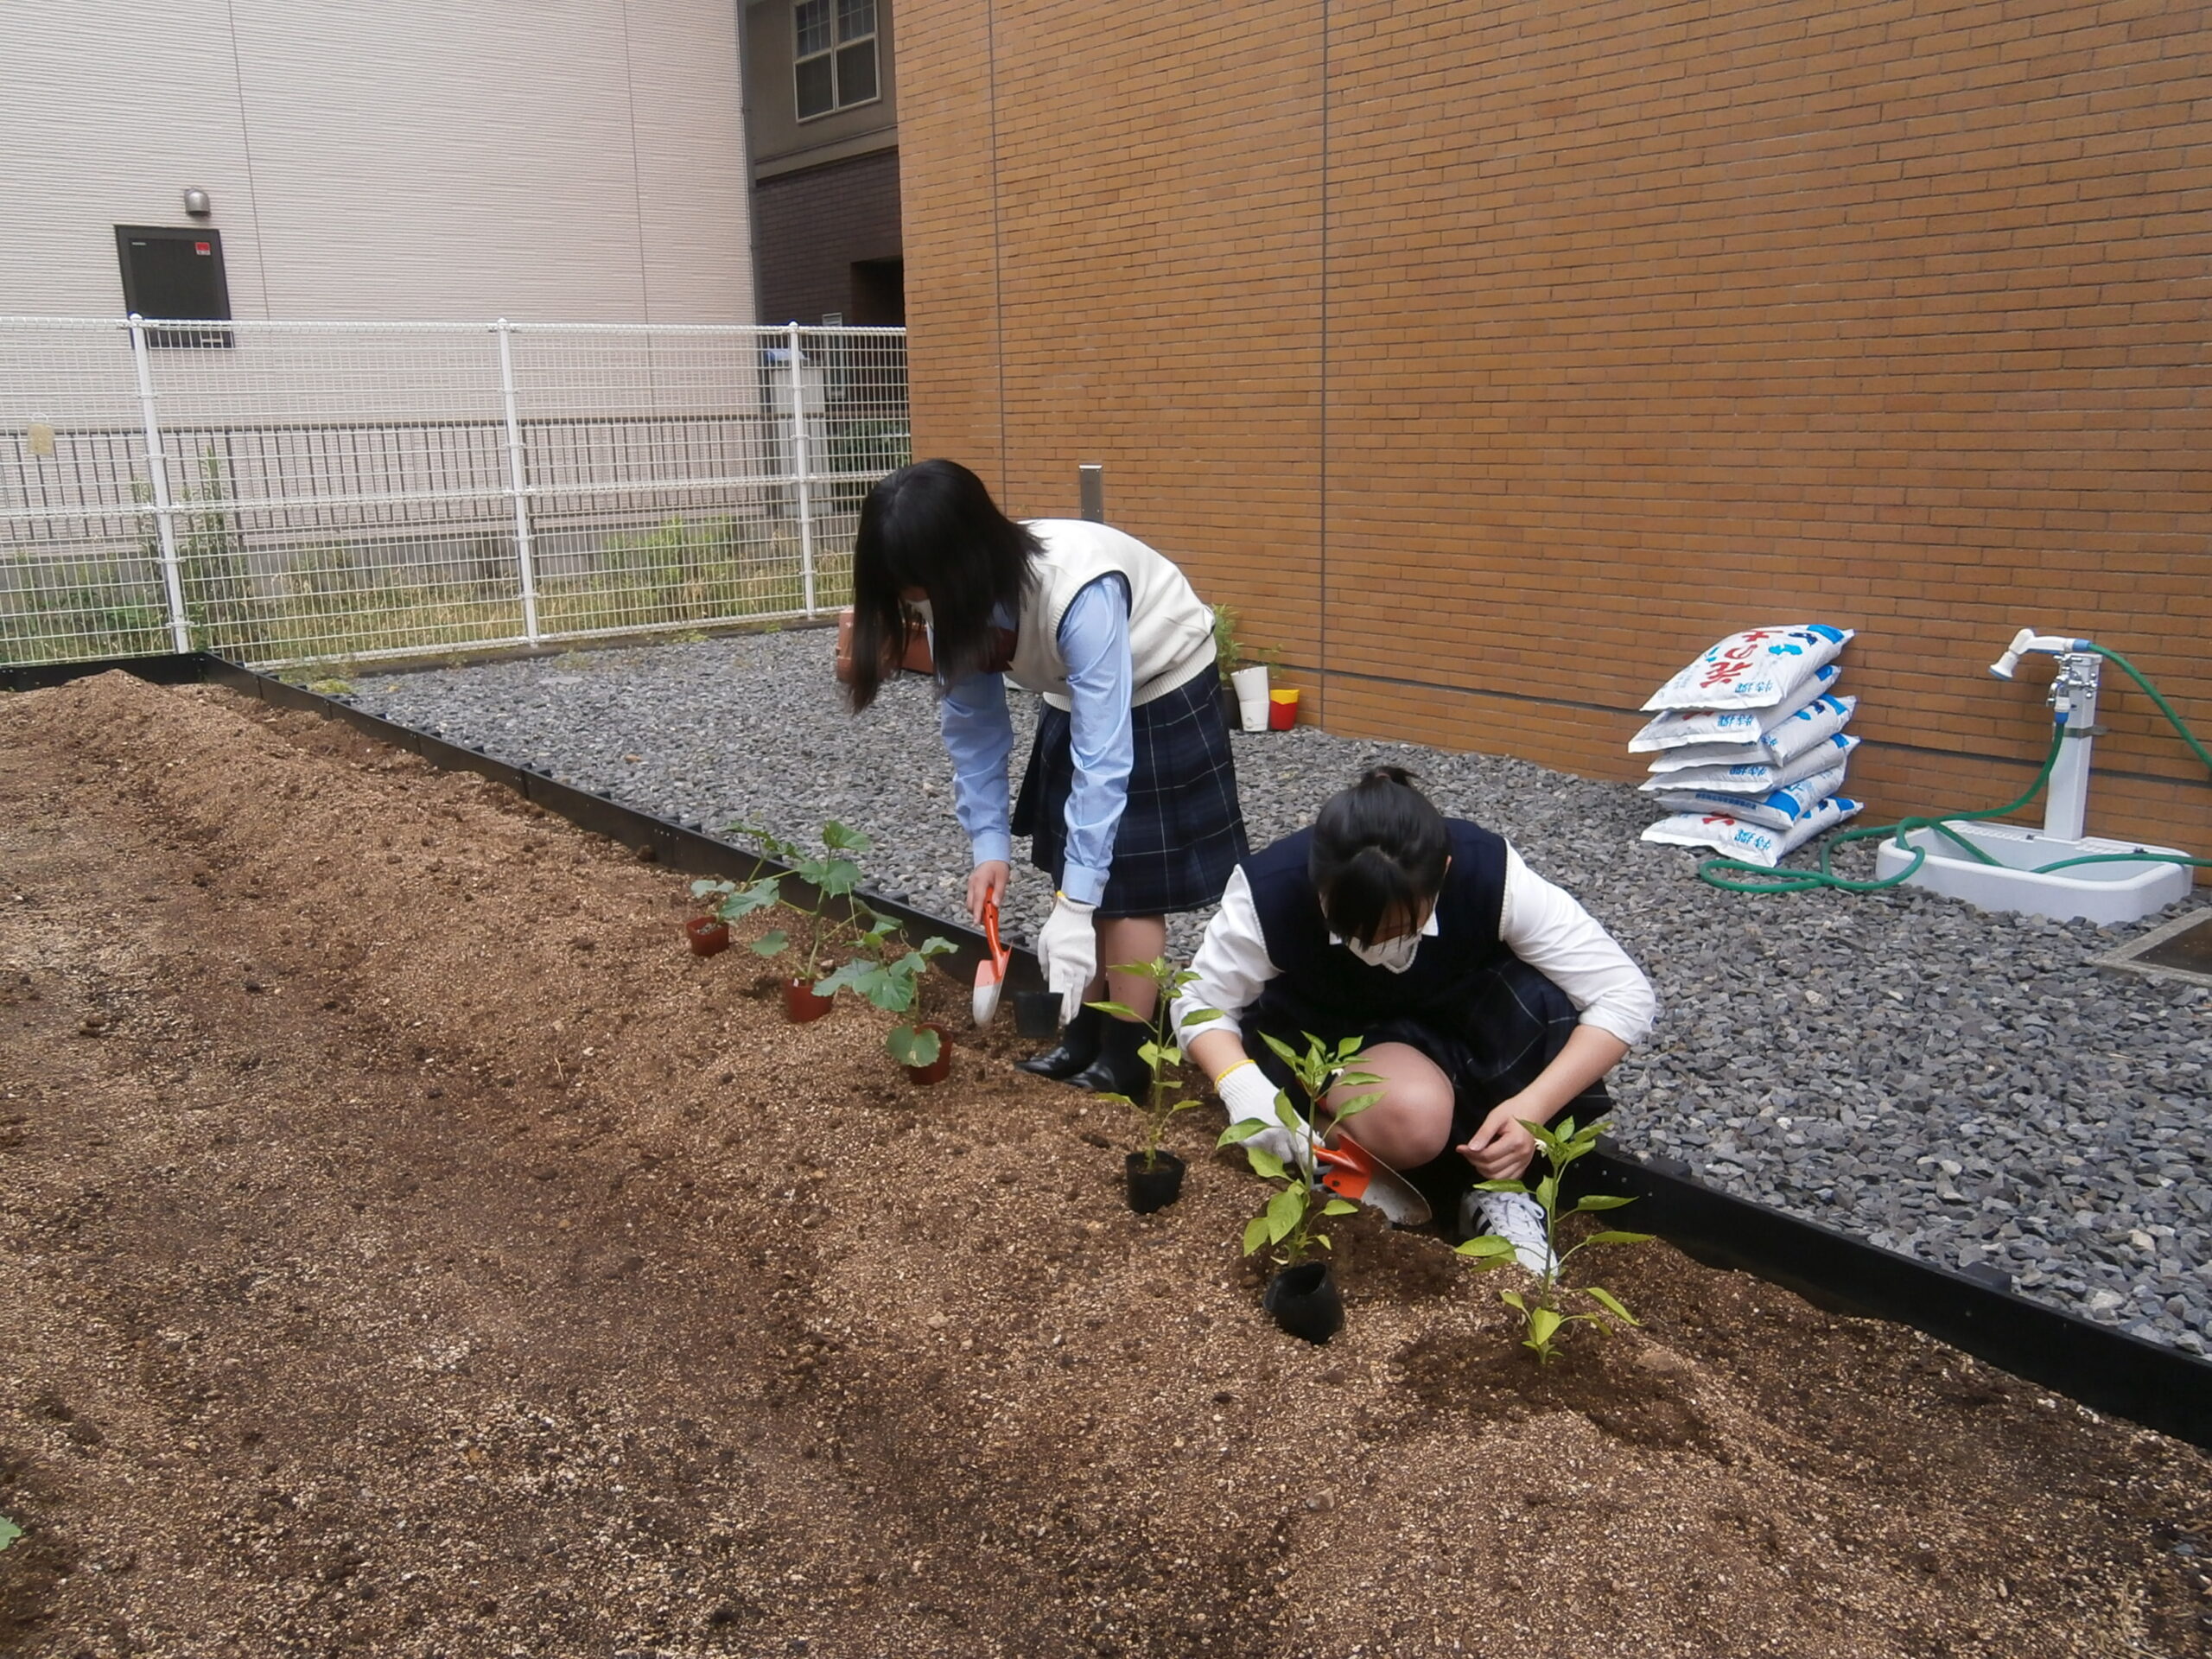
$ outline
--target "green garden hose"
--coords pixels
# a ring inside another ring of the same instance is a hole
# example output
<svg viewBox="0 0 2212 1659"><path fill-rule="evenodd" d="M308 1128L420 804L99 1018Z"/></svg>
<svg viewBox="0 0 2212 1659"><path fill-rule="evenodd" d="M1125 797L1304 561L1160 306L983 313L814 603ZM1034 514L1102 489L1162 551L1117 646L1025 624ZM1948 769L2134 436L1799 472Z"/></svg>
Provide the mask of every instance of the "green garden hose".
<svg viewBox="0 0 2212 1659"><path fill-rule="evenodd" d="M1893 823L1852 830L1821 841L1817 869L1782 870L1718 856L1700 861L1697 873L1701 880L1721 890L1749 893L1785 893L1827 888L1859 893L1883 890L1907 881L1926 861L1926 848L1909 845L1905 838L1911 831L1926 830L1947 838L1981 863L1995 865L1998 861L1948 826L2004 817L2025 807L2043 791L2057 761L2066 734L2063 718L2055 724L2050 747L2036 777L2018 799L2000 807L1932 817L1910 817ZM1890 836L1912 860L1904 868L1886 878L1859 881L1834 873L1830 861L1834 850L1848 842ZM2075 645L2117 664L2141 688L2202 762L2212 772L2212 755L2150 681L2120 653L2086 640ZM2133 852L2079 856L2058 861L2031 872L2044 874L2077 865L2125 861L2161 862L2212 868L2212 861L2170 854Z"/></svg>

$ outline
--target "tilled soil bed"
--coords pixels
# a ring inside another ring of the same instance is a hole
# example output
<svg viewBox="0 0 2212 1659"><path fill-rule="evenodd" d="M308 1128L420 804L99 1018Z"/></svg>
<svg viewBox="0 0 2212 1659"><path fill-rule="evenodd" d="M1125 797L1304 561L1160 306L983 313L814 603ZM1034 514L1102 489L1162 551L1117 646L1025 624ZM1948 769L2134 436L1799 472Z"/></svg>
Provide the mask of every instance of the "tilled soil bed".
<svg viewBox="0 0 2212 1659"><path fill-rule="evenodd" d="M1192 1123L1172 1142L1194 1165L1179 1205L1140 1218L1120 1198L1126 1114L1010 1071L1010 1039L960 1049L949 1084L913 1088L880 1051L885 1018L859 1007L791 1027L749 952L694 959L678 942L680 881L468 776L442 774L335 727L203 690L162 690L115 675L0 701L0 1498L28 1535L0 1558L0 1646L24 1655L1249 1655L1719 1656L2177 1655L2212 1650L2200 1568L2212 1555L2212 1459L2085 1413L1901 1329L1843 1319L1655 1245L1605 1264L1644 1329L1535 1369L1494 1297L1435 1241L1353 1221L1338 1236L1351 1325L1325 1350L1302 1346L1267 1323L1236 1239L1262 1192ZM938 980L933 1010L964 1027L965 989Z"/></svg>

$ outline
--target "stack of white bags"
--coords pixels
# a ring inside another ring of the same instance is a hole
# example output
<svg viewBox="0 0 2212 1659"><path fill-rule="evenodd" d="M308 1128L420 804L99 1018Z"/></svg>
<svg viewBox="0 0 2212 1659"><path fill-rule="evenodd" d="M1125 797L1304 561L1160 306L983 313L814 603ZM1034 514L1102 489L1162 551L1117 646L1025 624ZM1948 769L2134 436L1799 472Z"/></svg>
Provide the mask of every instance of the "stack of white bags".
<svg viewBox="0 0 2212 1659"><path fill-rule="evenodd" d="M1751 629L1723 639L1667 682L1643 707L1660 712L1628 744L1631 753L1656 753L1642 788L1671 815L1643 832L1645 842L1713 849L1745 862L1771 868L1793 849L1860 811L1862 804L1840 794L1850 753L1860 741L1845 732L1858 701L1833 692L1840 672L1834 662L1854 632L1818 624Z"/></svg>

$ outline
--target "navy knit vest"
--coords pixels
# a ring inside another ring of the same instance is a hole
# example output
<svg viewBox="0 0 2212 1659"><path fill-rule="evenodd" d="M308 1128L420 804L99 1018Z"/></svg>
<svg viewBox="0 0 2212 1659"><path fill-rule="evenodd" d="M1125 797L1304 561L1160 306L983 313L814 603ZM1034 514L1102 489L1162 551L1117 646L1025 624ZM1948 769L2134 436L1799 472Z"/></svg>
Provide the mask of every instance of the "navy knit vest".
<svg viewBox="0 0 2212 1659"><path fill-rule="evenodd" d="M1333 1041L1386 1020L1429 1017L1447 1030L1457 1026L1459 1003L1474 976L1510 953L1498 938L1508 853L1504 839L1466 820L1446 819L1452 860L1437 906L1438 936L1422 939L1412 967L1401 975L1363 963L1344 945L1333 944L1308 871L1311 828L1281 840L1243 861L1268 956L1280 975L1268 983L1255 1011L1262 1025L1311 1033Z"/></svg>

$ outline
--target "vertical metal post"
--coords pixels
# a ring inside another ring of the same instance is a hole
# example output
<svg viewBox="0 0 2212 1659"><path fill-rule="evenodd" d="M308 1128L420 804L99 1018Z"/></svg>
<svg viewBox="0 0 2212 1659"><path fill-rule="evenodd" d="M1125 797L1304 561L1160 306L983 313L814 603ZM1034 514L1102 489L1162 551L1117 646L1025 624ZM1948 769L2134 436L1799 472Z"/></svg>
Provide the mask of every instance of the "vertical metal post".
<svg viewBox="0 0 2212 1659"><path fill-rule="evenodd" d="M786 341L791 377L791 397L793 435L791 454L795 474L800 538L804 613L811 619L817 608L810 476L811 467L806 427L799 326L794 321L787 325Z"/></svg>
<svg viewBox="0 0 2212 1659"><path fill-rule="evenodd" d="M1080 516L1083 519L1096 523L1104 523L1103 464L1078 464Z"/></svg>
<svg viewBox="0 0 2212 1659"><path fill-rule="evenodd" d="M160 550L160 558L173 643L177 652L188 652L194 648L181 578L174 515L156 404L145 330L140 314L131 313L128 321L137 384Z"/></svg>
<svg viewBox="0 0 2212 1659"><path fill-rule="evenodd" d="M2087 798L2094 734L2101 659L2093 653L2077 652L2059 657L2059 679L2053 686L2053 702L2063 699L2069 704L2064 733L2047 791L2044 833L2049 838L2077 842L2084 836Z"/></svg>
<svg viewBox="0 0 2212 1659"><path fill-rule="evenodd" d="M541 639L535 582L532 528L527 504L524 460L511 351L512 323L503 316L495 322L507 441L510 484L525 636L531 645L537 645Z"/></svg>

